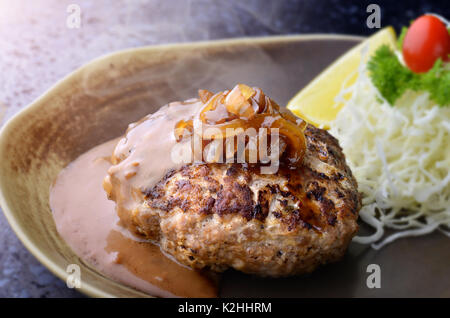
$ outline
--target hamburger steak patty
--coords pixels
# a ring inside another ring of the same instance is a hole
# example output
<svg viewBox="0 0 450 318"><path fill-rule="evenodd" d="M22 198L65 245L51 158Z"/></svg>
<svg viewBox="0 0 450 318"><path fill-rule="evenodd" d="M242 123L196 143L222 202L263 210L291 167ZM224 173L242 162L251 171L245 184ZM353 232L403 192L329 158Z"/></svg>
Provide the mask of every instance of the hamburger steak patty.
<svg viewBox="0 0 450 318"><path fill-rule="evenodd" d="M143 199L138 208L121 218L124 225L144 237L159 243L163 251L171 255L179 262L196 269L209 269L221 272L231 267L247 273L276 277L311 272L319 265L339 260L344 254L349 243L358 230L357 219L361 203L356 181L352 175L337 140L324 130L308 125L305 131L307 147L303 166L297 169L280 168L276 174L271 175L261 174L258 169L241 164L214 164L188 165L168 173L154 187L142 189Z"/></svg>

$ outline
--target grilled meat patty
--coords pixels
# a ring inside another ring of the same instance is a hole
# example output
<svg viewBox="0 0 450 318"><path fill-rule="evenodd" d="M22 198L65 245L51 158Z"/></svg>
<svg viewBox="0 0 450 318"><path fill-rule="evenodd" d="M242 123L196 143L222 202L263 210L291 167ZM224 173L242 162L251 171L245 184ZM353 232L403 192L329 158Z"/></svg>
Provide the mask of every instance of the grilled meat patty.
<svg viewBox="0 0 450 318"><path fill-rule="evenodd" d="M276 277L311 272L319 265L338 260L343 256L351 239L358 230L357 219L361 203L356 181L345 161L344 155L336 139L324 130L308 125L305 131L307 146L303 167L296 169L281 168L275 175L260 174L259 170L243 164L215 164L187 165L169 173L153 187L143 190L143 198L138 208L121 218L125 226L132 229L138 234L159 243L163 251L171 255L181 263L196 269L209 269L221 272L231 267L247 273Z"/></svg>

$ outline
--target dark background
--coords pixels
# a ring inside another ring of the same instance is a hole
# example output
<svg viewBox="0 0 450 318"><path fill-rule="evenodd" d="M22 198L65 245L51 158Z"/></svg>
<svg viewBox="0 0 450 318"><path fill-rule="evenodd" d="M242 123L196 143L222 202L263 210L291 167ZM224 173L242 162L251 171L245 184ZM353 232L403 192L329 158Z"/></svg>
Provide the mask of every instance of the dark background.
<svg viewBox="0 0 450 318"><path fill-rule="evenodd" d="M0 119L2 123L41 94L59 79L88 61L103 54L124 48L172 42L182 42L246 36L259 36L304 33L334 33L368 35L377 31L366 27L367 4L374 3L381 7L381 27L392 25L398 30L422 13L433 12L450 18L449 1L382 1L292 0L224 0L220 1L192 0L132 0L124 1L88 0L0 0ZM17 239L1 213L0 216L0 297L74 297L81 296L77 292L69 289L36 261ZM81 28L71 29L66 27L67 6L74 3L81 7Z"/></svg>
<svg viewBox="0 0 450 318"><path fill-rule="evenodd" d="M267 35L291 33L335 33L365 35L369 35L377 30L368 28L365 24L368 14L365 10L369 4L379 4L381 11L381 26L393 25L398 32L402 26L407 25L421 14L430 12L449 17L450 1L425 1L415 0L403 1L389 0L381 1L371 0L367 1L363 0L358 1L346 0L307 0L303 1L293 0L281 0L279 1L249 1L247 2L275 3L276 11L271 24L267 25L264 18L253 15L249 15L244 11L235 10L242 20L246 35Z"/></svg>

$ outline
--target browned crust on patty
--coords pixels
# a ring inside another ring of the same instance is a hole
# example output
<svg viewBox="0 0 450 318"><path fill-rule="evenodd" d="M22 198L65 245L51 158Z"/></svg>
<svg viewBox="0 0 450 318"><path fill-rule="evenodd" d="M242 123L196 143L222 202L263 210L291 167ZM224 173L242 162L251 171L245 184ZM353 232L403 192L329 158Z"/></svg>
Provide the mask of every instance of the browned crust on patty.
<svg viewBox="0 0 450 318"><path fill-rule="evenodd" d="M189 165L183 167L178 171L171 171L155 186L151 189L144 191L149 207L167 212L176 208L186 213L215 214L221 216L229 214L238 214L248 221L253 219L264 222L269 213L269 207L274 196L280 196L278 208L272 211L276 218L288 226L289 230L293 230L298 226L322 230L327 226L333 226L339 216L346 217L350 212L355 218L360 207L360 198L355 180L345 162L345 158L336 139L326 132L309 125L306 132L308 151L307 156L315 156L325 163L335 167L336 171L330 173L317 171L314 167L307 163L301 168L294 170L282 166L275 177L268 175L260 175L259 168L240 164L213 164L193 166ZM255 194L248 185L256 178L266 178L268 183ZM179 175L175 183L175 191L167 191L174 174ZM270 182L281 177L287 181L282 189L279 184Z"/></svg>
<svg viewBox="0 0 450 318"><path fill-rule="evenodd" d="M281 167L275 175L260 174L259 168L241 164L217 164L189 165L170 172L154 187L141 190L145 200L124 221L126 226L142 236L158 242L163 250L182 263L196 269L208 268L217 271L223 271L230 267L249 273L265 276L283 276L310 272L320 265L338 260L344 255L348 245L358 228L356 221L361 204L356 181L346 163L344 155L336 139L324 130L308 125L306 130L307 148L303 166L296 169Z"/></svg>

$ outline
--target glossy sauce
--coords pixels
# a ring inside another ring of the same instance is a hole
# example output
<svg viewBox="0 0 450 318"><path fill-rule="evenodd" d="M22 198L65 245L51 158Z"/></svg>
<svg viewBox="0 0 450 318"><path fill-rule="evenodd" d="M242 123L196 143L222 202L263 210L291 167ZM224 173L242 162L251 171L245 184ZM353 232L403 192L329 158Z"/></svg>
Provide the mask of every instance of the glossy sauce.
<svg viewBox="0 0 450 318"><path fill-rule="evenodd" d="M180 265L164 255L158 246L146 241L140 240L132 236L118 224L119 219L115 211L115 205L113 201L108 200L102 185L103 180L111 164L109 159L118 140L113 140L96 147L82 155L62 171L51 189L50 202L58 232L77 255L89 264L105 275L117 281L145 292L151 295L166 297L178 296L185 297L212 297L217 296L217 284L204 274Z"/></svg>
<svg viewBox="0 0 450 318"><path fill-rule="evenodd" d="M203 103L197 99L192 99L184 102L174 102L164 106L155 113L147 116L136 123L130 125L124 137L120 140L112 153L113 164L108 170L108 174L105 179L103 185L109 198L116 202L116 209L122 225L134 233L139 233L130 217L133 213L137 212L145 198L144 193L162 179L169 170L180 168L185 162L173 157L173 150L179 146L175 138L174 129L177 122L183 119L195 116L203 108ZM185 144L192 151L190 142Z"/></svg>

